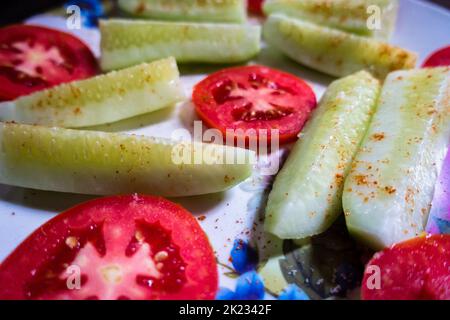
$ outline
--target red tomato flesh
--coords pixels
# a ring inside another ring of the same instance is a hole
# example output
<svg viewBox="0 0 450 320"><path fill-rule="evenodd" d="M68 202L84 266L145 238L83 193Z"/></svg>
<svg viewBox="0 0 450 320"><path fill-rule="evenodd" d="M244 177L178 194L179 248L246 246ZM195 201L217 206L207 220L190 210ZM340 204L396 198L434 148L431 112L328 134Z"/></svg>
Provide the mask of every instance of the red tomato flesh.
<svg viewBox="0 0 450 320"><path fill-rule="evenodd" d="M163 198L149 196L133 195L111 197L98 199L81 204L55 217L38 229L17 248L0 266L0 299L100 299L104 300L121 299L213 299L217 290L218 282L217 268L213 251L206 236L195 218L183 208ZM76 271L79 276L79 287L74 287L75 281Z"/></svg>
<svg viewBox="0 0 450 320"><path fill-rule="evenodd" d="M193 99L198 115L211 127L219 129L224 135L228 129L245 131L254 129L257 135L263 130L267 130L268 142L271 138L270 130L275 129L279 130L280 143L294 140L308 119L311 112L316 106L316 96L308 84L302 80L290 74L263 66L253 66L229 68L212 74L195 86L193 94ZM236 132L236 137L240 135ZM250 138L254 138L250 133Z"/></svg>
<svg viewBox="0 0 450 320"><path fill-rule="evenodd" d="M97 61L88 47L82 42L72 35L55 30L42 27L26 25L14 25L0 29L0 100L9 100L62 83L87 78L95 75L98 71Z"/></svg>
<svg viewBox="0 0 450 320"><path fill-rule="evenodd" d="M450 235L432 235L434 236L420 237L397 244L390 248L375 254L371 261L367 265L363 281L362 292L362 298L368 300L450 300ZM373 287L375 273L372 266L378 267L380 271L380 288ZM369 286L369 281L372 285Z"/></svg>
<svg viewBox="0 0 450 320"><path fill-rule="evenodd" d="M248 0L248 11L254 14L261 15L263 15L263 4L264 0Z"/></svg>
<svg viewBox="0 0 450 320"><path fill-rule="evenodd" d="M436 51L427 58L423 65L423 67L431 67L446 66L450 66L450 46L447 46Z"/></svg>

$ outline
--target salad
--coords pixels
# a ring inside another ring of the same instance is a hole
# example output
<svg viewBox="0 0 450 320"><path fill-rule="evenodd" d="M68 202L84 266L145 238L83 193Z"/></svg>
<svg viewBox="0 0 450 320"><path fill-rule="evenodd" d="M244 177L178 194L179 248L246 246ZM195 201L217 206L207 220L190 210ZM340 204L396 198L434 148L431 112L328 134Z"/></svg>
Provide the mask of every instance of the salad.
<svg viewBox="0 0 450 320"><path fill-rule="evenodd" d="M418 53L391 43L399 7L397 0L277 0L255 1L232 0L202 1L154 0L116 1L117 11L102 10L106 3L92 1L90 10L83 1L69 1L65 7L83 4L85 29L100 37L98 57L83 40L65 31L29 24L15 24L0 29L0 184L46 192L57 198L76 194L86 200L66 207L31 233L0 263L0 299L39 300L159 300L262 299L299 300L341 298L360 299L450 299L450 238L447 220L436 218L441 234L431 234L427 228L447 163L450 134L450 47L439 48L418 67ZM281 65L251 61L265 55L277 55L297 69L329 78L322 96L307 76L302 77ZM250 225L234 241L221 229L234 221ZM148 136L132 126L147 118L162 131ZM207 211L215 204L233 212L232 217ZM187 86L186 81L201 66L209 71ZM167 119L175 119L169 136L163 134ZM225 247L230 251L225 262L221 257ZM374 8L381 12L380 20L374 20Z"/></svg>

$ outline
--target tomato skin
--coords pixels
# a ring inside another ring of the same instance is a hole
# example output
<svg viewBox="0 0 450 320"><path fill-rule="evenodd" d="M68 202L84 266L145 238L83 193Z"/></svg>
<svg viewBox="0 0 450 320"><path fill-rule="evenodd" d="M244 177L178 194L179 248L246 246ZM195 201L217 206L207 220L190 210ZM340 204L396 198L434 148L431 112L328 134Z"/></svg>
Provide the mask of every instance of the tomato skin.
<svg viewBox="0 0 450 320"><path fill-rule="evenodd" d="M248 11L254 14L261 15L261 16L264 15L263 10L263 4L264 0L248 0Z"/></svg>
<svg viewBox="0 0 450 320"><path fill-rule="evenodd" d="M31 296L27 289L41 267L48 267L50 262L63 250L68 251L64 246L69 234L69 230L88 230L93 222L99 225L104 224L103 236L105 241L105 251L122 259L127 244L136 229L136 222L141 220L151 224L160 224L163 228L171 231L172 242L180 248L181 258L186 262L185 273L187 281L178 291L155 291L142 287L144 299L213 299L217 290L218 282L217 267L213 251L204 233L195 218L187 211L180 206L160 197L137 195L116 196L97 199L80 204L55 217L39 228L17 247L15 251L4 260L0 267L0 299L16 300L33 299L80 299L80 296L62 295L57 292L46 292L39 296ZM96 265L88 265L89 269L101 269ZM132 263L125 267L133 267ZM42 271L52 270L48 268ZM81 297L85 299L90 297Z"/></svg>
<svg viewBox="0 0 450 320"><path fill-rule="evenodd" d="M97 74L100 70L96 59L88 47L80 40L74 36L57 30L44 27L28 25L12 25L0 29L0 42L2 46L0 50L0 100L11 100L52 86L71 81L85 79ZM37 61L33 61L33 57L40 57Z"/></svg>
<svg viewBox="0 0 450 320"><path fill-rule="evenodd" d="M294 141L308 119L310 114L317 105L315 94L307 83L291 74L263 66L253 65L241 67L235 67L224 69L210 75L195 86L193 93L193 100L198 116L209 126L220 130L226 140L227 130L235 130L234 141L244 137L248 147L248 141L259 140L258 136L240 135L236 130L255 130L257 135L267 129L267 143L271 142L271 129L279 130L279 143L285 143ZM231 91L226 88L233 86ZM265 108L259 108L262 103Z"/></svg>
<svg viewBox="0 0 450 320"><path fill-rule="evenodd" d="M450 235L435 235L419 237L395 245L376 254L368 264L365 271L362 288L362 298L366 300L450 300ZM374 284L374 275L375 273L373 269L378 267L381 274L380 289L370 289L368 284Z"/></svg>
<svg viewBox="0 0 450 320"><path fill-rule="evenodd" d="M439 49L431 54L425 61L422 66L423 67L431 67L446 66L450 66L450 46L449 46Z"/></svg>

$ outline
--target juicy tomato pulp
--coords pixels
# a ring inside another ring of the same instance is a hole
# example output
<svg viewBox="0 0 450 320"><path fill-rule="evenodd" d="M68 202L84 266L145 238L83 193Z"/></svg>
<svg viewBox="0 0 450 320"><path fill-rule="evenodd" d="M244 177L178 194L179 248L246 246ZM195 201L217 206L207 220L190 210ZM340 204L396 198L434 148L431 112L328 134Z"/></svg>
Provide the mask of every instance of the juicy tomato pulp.
<svg viewBox="0 0 450 320"><path fill-rule="evenodd" d="M89 77L96 74L98 70L96 59L85 44L73 36L59 31L42 27L26 25L14 25L0 29L0 100L9 100L62 83Z"/></svg>
<svg viewBox="0 0 450 320"><path fill-rule="evenodd" d="M362 292L362 298L368 300L379 300L384 299L393 300L442 299L446 300L450 299L450 235L435 235L433 236L415 238L411 240L397 244L390 248L375 254L373 258L367 265L363 281ZM377 279L378 275L380 280L377 287Z"/></svg>
<svg viewBox="0 0 450 320"><path fill-rule="evenodd" d="M0 266L0 299L213 299L217 290L218 282L217 268L213 252L207 238L194 217L183 208L162 198L135 195L131 196L118 196L93 200L77 206L57 216L38 229L15 250Z"/></svg>
<svg viewBox="0 0 450 320"><path fill-rule="evenodd" d="M316 106L316 100L314 92L304 81L292 75L263 66L247 66L225 69L212 74L195 86L193 94L193 100L198 114L209 126L219 129L223 134L227 135L227 129L231 130L235 139L242 136L243 131L245 137L249 139L256 138L267 132L267 141L271 140L271 128L279 131L280 143L294 140L308 119L311 112Z"/></svg>
<svg viewBox="0 0 450 320"><path fill-rule="evenodd" d="M447 46L447 47L439 49L427 58L423 65L423 67L429 67L446 66L450 66L450 46Z"/></svg>
<svg viewBox="0 0 450 320"><path fill-rule="evenodd" d="M248 0L248 11L255 14L259 15L263 15L263 4L264 0Z"/></svg>

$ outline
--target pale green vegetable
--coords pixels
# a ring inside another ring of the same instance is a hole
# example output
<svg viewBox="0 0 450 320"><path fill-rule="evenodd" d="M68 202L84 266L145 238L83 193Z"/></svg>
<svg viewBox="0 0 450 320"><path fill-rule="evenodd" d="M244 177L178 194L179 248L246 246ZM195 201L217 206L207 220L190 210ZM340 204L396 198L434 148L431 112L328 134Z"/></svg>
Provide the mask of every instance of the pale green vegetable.
<svg viewBox="0 0 450 320"><path fill-rule="evenodd" d="M353 75L343 78L332 83L321 100L317 109L313 114L313 118L309 121L276 179L267 204L266 211L265 229L283 239L301 239L324 232L342 212L341 196L344 179L361 140L365 133L379 93L380 83L364 70Z"/></svg>
<svg viewBox="0 0 450 320"><path fill-rule="evenodd" d="M398 8L398 0L291 0L266 0L264 6L264 10L267 15L274 13L281 13L313 22L322 25L361 35L379 38L389 38L395 26L396 19Z"/></svg>
<svg viewBox="0 0 450 320"><path fill-rule="evenodd" d="M138 192L166 196L185 196L219 192L230 188L251 175L254 154L248 150L212 144L203 145L199 143L183 142L174 142L166 139L132 135L45 127L8 123L0 123L0 183L36 189L85 194L106 195ZM241 162L226 162L221 158L234 154Z"/></svg>
<svg viewBox="0 0 450 320"><path fill-rule="evenodd" d="M186 98L180 81L178 68L174 59L170 58L145 64L119 71L97 76L86 80L75 81L37 92L0 105L0 121L14 121L19 123L66 127L75 128L109 123L146 113L170 106Z"/></svg>
<svg viewBox="0 0 450 320"><path fill-rule="evenodd" d="M165 20L196 21L213 22L243 22L246 18L246 4L244 0L119 0L118 5L121 9L130 14L138 17Z"/></svg>
<svg viewBox="0 0 450 320"><path fill-rule="evenodd" d="M370 71L376 77L383 78L391 71L402 69L409 69L415 66L416 58L415 54L403 49L375 39L352 34L335 29L324 27L308 22L278 14L274 14L269 17L264 26L264 36L266 41L280 50L294 60L313 69L335 76L345 76L363 69Z"/></svg>
<svg viewBox="0 0 450 320"><path fill-rule="evenodd" d="M383 87L378 108L346 180L343 195L343 205L345 212L347 226L351 234L374 249L379 249L416 236L423 232L429 213L436 181L446 154L450 137L450 68L433 68L393 72L387 78Z"/></svg>
<svg viewBox="0 0 450 320"><path fill-rule="evenodd" d="M258 54L260 47L261 27L253 25L225 24L204 23L170 22L112 19L100 21L101 41L101 67L105 70L117 69L170 56L174 56L179 63L234 63L248 60Z"/></svg>

